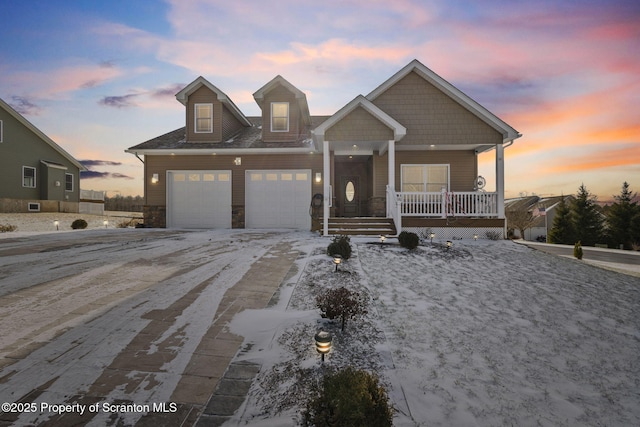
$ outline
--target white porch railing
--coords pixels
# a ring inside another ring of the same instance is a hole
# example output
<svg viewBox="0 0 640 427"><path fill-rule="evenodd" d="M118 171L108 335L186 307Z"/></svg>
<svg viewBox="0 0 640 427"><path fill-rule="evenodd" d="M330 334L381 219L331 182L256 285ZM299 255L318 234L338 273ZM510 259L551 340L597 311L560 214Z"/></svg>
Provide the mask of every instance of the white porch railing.
<svg viewBox="0 0 640 427"><path fill-rule="evenodd" d="M386 191L387 213L387 217L392 218L396 229L396 233L400 233L402 229L400 211L401 213L401 200L392 187L391 189L387 184Z"/></svg>
<svg viewBox="0 0 640 427"><path fill-rule="evenodd" d="M446 192L405 192L395 193L396 197L390 200L399 200L400 205L399 210L401 216L410 216L443 218L452 216L465 217L498 217L498 210L497 206L498 194L494 192ZM389 190L387 190L387 205L389 210Z"/></svg>

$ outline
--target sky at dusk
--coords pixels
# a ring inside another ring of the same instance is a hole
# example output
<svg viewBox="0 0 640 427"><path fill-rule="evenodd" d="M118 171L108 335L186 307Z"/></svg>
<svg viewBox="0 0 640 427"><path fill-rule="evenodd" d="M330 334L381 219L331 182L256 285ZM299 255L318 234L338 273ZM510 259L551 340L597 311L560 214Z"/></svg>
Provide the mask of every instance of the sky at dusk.
<svg viewBox="0 0 640 427"><path fill-rule="evenodd" d="M602 202L620 193L623 181L629 181L632 191L640 191L640 2L636 0L548 0L532 1L386 0L263 1L177 0L98 1L82 0L1 0L0 5L0 97L91 170L81 178L81 189L106 190L108 195L143 195L142 162L123 150L184 125L184 106L174 98L177 92L201 74L227 94L248 117L261 114L251 94L279 74L306 93L311 115L331 115L360 94L366 95L415 58L524 134L505 150L506 197L515 197L522 193L544 195L575 194L581 183ZM488 189L494 188L494 152L481 155L480 173L489 179Z"/></svg>

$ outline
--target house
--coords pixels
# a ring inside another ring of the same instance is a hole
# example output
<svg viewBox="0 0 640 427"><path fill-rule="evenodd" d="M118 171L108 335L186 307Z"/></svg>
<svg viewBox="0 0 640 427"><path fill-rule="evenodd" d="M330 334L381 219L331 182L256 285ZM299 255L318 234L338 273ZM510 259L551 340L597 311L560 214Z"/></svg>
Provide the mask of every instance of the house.
<svg viewBox="0 0 640 427"><path fill-rule="evenodd" d="M276 76L252 95L262 111L261 117L246 117L227 95L203 77L199 77L175 96L185 107L185 126L125 150L144 159L145 223L150 226L196 228L287 228L320 230L323 235L346 232L395 234L401 230L433 231L443 238L462 237L485 231L496 231L502 234L505 227L504 204L504 149L521 136L517 131L415 59L366 96L359 95L331 116L311 116L305 93L280 76ZM478 176L478 153L495 150L496 192L483 192L483 179Z"/></svg>
<svg viewBox="0 0 640 427"><path fill-rule="evenodd" d="M0 98L0 212L35 212L39 211L56 212L78 212L80 199L79 181L80 172L86 168L4 101Z"/></svg>
<svg viewBox="0 0 640 427"><path fill-rule="evenodd" d="M541 241L546 242L546 239L552 229L557 208L563 198L569 206L575 199L572 195L564 196L541 197L536 195L532 196L510 199L505 201L505 209L507 212L507 220L510 217L509 212L517 212L516 217L526 215L529 219L527 226L524 232L523 240L534 241ZM508 221L507 228L511 231L515 237L521 238L519 229Z"/></svg>

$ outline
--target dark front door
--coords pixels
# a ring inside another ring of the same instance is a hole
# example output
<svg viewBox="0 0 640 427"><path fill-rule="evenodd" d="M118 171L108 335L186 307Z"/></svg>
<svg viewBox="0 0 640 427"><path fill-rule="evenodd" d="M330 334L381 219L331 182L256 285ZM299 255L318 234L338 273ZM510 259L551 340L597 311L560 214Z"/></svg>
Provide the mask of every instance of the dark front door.
<svg viewBox="0 0 640 427"><path fill-rule="evenodd" d="M352 175L354 176L341 176L341 188L342 198L341 202L342 208L342 216L347 217L355 217L360 216L360 185L359 176Z"/></svg>

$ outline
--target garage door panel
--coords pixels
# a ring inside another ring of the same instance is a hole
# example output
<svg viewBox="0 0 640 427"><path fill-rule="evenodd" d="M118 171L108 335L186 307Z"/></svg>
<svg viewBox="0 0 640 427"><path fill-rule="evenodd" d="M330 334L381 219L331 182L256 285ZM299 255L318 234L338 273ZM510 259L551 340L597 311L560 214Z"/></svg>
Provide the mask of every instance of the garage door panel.
<svg viewBox="0 0 640 427"><path fill-rule="evenodd" d="M230 171L215 171L167 171L167 226L177 228L231 228L231 188Z"/></svg>
<svg viewBox="0 0 640 427"><path fill-rule="evenodd" d="M258 170L246 172L246 194L245 219L247 228L279 228L310 229L310 218L308 212L311 195L311 170Z"/></svg>

